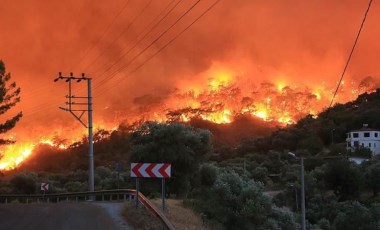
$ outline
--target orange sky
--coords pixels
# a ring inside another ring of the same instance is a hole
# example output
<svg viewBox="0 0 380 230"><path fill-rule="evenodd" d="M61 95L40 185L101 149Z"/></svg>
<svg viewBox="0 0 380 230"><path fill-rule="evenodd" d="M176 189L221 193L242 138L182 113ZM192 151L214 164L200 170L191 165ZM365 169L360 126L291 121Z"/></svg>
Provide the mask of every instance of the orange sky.
<svg viewBox="0 0 380 230"><path fill-rule="evenodd" d="M173 92L187 90L208 84L210 69L224 68L243 78L245 83L258 84L264 81L282 82L288 84L312 87L324 83L334 85L340 76L367 6L368 1L294 0L287 1L271 0L222 0L208 13L162 52L133 74L128 73L161 47L212 4L214 0L203 0L171 30L127 68L114 75L114 70L123 65L152 41L196 1L183 0L163 22L140 44L127 56L119 62L110 71L104 72L127 50L135 44L137 37L168 4L174 5L179 0L131 0L126 4L126 0L103 1L95 0L2 0L0 10L0 57L5 63L13 78L22 89L21 102L16 109L23 111L24 117L13 131L18 141L55 133L62 135L77 131L71 124L78 124L70 115L58 109L64 102L67 89L66 84L52 82L60 70L67 75L71 70L76 74L84 72L93 79L95 123L106 121L114 125L132 115L138 115L144 107L144 103L157 103L165 106L165 97ZM380 73L379 63L380 57L380 3L374 1L346 76L357 81L367 76L373 76L376 80ZM119 13L121 14L102 37L106 28ZM143 14L130 24L145 6L147 7ZM148 102L140 98L150 98ZM95 44L95 48L86 53Z"/></svg>

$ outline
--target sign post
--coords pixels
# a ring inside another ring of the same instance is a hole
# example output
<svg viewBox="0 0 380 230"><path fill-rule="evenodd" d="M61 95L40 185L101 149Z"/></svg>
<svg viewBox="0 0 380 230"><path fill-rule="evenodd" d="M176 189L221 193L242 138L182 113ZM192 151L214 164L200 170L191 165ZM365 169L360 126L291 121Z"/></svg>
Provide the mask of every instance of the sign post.
<svg viewBox="0 0 380 230"><path fill-rule="evenodd" d="M164 212L165 209L165 178L162 178L162 208Z"/></svg>
<svg viewBox="0 0 380 230"><path fill-rule="evenodd" d="M137 195L136 203L136 207L138 207L138 203L139 183L139 178L161 178L162 182L162 209L165 210L165 178L170 178L171 176L171 164L165 163L131 163L131 177L135 177L136 179L136 197Z"/></svg>
<svg viewBox="0 0 380 230"><path fill-rule="evenodd" d="M138 208L139 204L139 178L136 178L136 199L135 197L136 204L136 208Z"/></svg>
<svg viewBox="0 0 380 230"><path fill-rule="evenodd" d="M115 168L115 169L117 172L117 186L119 190L120 185L119 187L120 181L119 183L120 179L119 181L120 175L121 170L122 172L122 164L120 163L116 163Z"/></svg>

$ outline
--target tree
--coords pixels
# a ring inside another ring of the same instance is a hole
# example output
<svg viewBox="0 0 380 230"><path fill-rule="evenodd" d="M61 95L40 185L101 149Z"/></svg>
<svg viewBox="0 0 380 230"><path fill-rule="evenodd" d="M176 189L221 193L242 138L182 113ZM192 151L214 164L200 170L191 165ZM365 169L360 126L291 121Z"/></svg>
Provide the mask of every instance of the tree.
<svg viewBox="0 0 380 230"><path fill-rule="evenodd" d="M204 164L200 169L200 173L199 171L200 177L200 184L203 186L210 187L215 183L217 176L217 168L214 166L210 164Z"/></svg>
<svg viewBox="0 0 380 230"><path fill-rule="evenodd" d="M305 149L309 151L312 155L316 155L317 153L321 152L324 146L323 147L323 142L320 137L319 137L315 135L311 135L301 140L298 144L299 149Z"/></svg>
<svg viewBox="0 0 380 230"><path fill-rule="evenodd" d="M271 211L271 200L263 194L263 183L250 180L243 180L237 173L224 171L219 174L210 192L203 194L201 205L201 208L208 218L213 219L223 224L228 229L256 229L264 224Z"/></svg>
<svg viewBox="0 0 380 230"><path fill-rule="evenodd" d="M288 209L286 208L281 208L274 206L273 205L272 210L272 211L266 223L262 229L268 229L272 230L273 229L290 230L299 229L300 227L296 220L295 214Z"/></svg>
<svg viewBox="0 0 380 230"><path fill-rule="evenodd" d="M211 135L209 131L200 129L194 129L193 127L177 123L166 124L162 124L154 122L147 122L132 134L131 162L163 163L172 163L172 179L169 180L168 193L172 192L186 194L190 188L190 178L197 174L201 162L211 149Z"/></svg>
<svg viewBox="0 0 380 230"><path fill-rule="evenodd" d="M380 162L369 166L366 170L366 182L369 188L370 187L373 191L373 196L377 196L380 188Z"/></svg>
<svg viewBox="0 0 380 230"><path fill-rule="evenodd" d="M0 60L0 115L4 114L13 107L20 101L20 89L15 82L10 82L11 78L11 74L6 72L5 66L2 60ZM22 112L18 112L15 116L6 119L4 123L0 123L0 134L3 134L15 127L16 123L19 121L22 116ZM0 145L9 144L15 142L8 139L0 138Z"/></svg>
<svg viewBox="0 0 380 230"><path fill-rule="evenodd" d="M12 185L14 189L14 193L33 194L35 193L36 189L36 174L32 173L22 173L15 176L10 180L10 184Z"/></svg>
<svg viewBox="0 0 380 230"><path fill-rule="evenodd" d="M340 203L340 211L334 221L334 225L335 229L355 230L359 229L366 230L374 230L379 229L369 209L364 206L357 201L348 201Z"/></svg>
<svg viewBox="0 0 380 230"><path fill-rule="evenodd" d="M363 175L362 174L356 165L352 163L347 160L335 160L337 161L330 162L327 167L324 178L327 188L332 189L337 196L342 200L345 200L349 198L353 198L358 196L361 187L364 181Z"/></svg>

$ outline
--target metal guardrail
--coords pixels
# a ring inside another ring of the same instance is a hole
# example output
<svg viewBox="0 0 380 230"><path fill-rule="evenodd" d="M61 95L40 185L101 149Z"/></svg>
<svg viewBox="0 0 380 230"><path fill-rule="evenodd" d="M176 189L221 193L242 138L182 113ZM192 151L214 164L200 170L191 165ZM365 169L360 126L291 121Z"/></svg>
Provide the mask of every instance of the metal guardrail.
<svg viewBox="0 0 380 230"><path fill-rule="evenodd" d="M76 202L90 200L96 200L105 201L108 195L108 200L120 200L127 201L127 194L129 200L134 200L136 195L136 190L132 189L119 189L117 190L105 190L90 192L75 192L71 193L49 194L14 195L10 194L0 194L0 203L6 204L11 202L15 200L22 203L37 202L48 202L46 203L55 202L75 200ZM171 222L167 218L162 211L147 198L143 194L139 192L139 201L144 207L161 221L169 230L173 230L175 229Z"/></svg>

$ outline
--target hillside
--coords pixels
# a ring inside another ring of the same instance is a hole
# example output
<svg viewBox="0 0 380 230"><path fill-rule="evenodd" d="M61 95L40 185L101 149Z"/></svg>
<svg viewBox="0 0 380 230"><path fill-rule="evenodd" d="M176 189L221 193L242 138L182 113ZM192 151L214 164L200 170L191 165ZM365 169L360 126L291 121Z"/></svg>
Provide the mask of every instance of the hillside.
<svg viewBox="0 0 380 230"><path fill-rule="evenodd" d="M360 128L363 124L367 124L371 127L380 129L380 121L377 117L380 113L380 89L375 92L362 94L354 101L344 104L338 104L330 109L319 114L317 118L310 116L303 118L296 124L281 128L276 124L263 121L251 116L241 115L237 117L230 124L218 124L198 119L191 120L188 124L196 128L207 129L211 131L215 151L213 155L223 154L222 158L229 158L239 155L244 155L252 151L264 152L271 150L286 150L305 149L311 154L316 154L322 150L323 146L330 145L332 140L336 143L344 142L348 131L354 129ZM86 141L77 143L66 150L44 145L39 146L28 159L20 165L16 171L36 171L57 172L70 171L80 169L87 170L87 152ZM95 135L95 167L102 166L113 167L117 161L127 165L129 157L131 127L120 126L118 130L111 132L100 130ZM222 153L224 148L234 148L240 146L239 153L230 152L230 156Z"/></svg>

